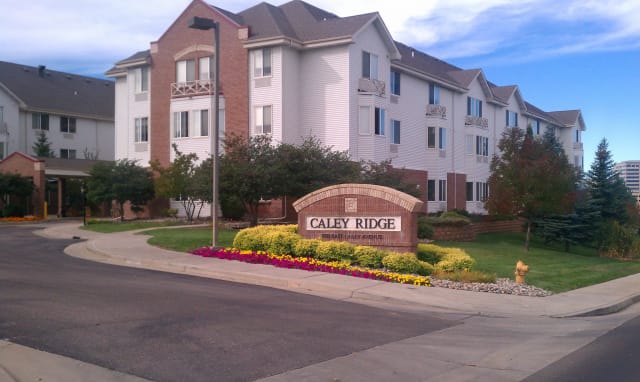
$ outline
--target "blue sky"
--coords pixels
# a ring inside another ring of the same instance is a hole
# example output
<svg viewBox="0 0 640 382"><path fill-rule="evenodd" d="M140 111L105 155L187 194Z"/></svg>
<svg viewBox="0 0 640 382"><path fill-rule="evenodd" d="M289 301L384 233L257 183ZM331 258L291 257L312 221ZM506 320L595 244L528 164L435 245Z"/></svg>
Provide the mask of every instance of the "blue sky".
<svg viewBox="0 0 640 382"><path fill-rule="evenodd" d="M585 167L590 166L598 142L605 136L616 161L640 159L637 134L640 130L636 96L640 86L640 0L420 0L306 0L317 6L342 16L379 11L393 37L425 52L464 68L482 68L490 81L500 85L517 84L526 100L547 111L581 108L587 127L583 139L585 146ZM140 1L118 0L31 0L4 7L0 15L0 60L32 65L43 64L52 69L97 76L101 76L114 62L140 50L147 49L150 41L156 40L191 0L154 0ZM242 10L258 2L245 0L208 0L213 4L232 11ZM277 6L285 1L275 0L270 2Z"/></svg>

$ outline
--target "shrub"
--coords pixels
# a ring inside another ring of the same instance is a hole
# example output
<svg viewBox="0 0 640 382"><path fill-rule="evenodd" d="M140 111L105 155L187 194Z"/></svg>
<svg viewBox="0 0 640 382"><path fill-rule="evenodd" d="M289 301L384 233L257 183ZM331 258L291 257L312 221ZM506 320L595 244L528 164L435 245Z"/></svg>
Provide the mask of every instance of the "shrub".
<svg viewBox="0 0 640 382"><path fill-rule="evenodd" d="M439 271L450 272L472 269L475 264L475 260L469 256L466 252L458 248L442 247L432 244L419 244L417 248L417 257L421 260L434 265L435 269Z"/></svg>
<svg viewBox="0 0 640 382"><path fill-rule="evenodd" d="M467 217L463 216L452 211L448 211L441 214L441 216L426 216L419 218L419 223L421 219L424 225L424 223L434 226L448 225L451 226L462 226L470 224L471 220Z"/></svg>
<svg viewBox="0 0 640 382"><path fill-rule="evenodd" d="M417 224L418 238L421 239L429 239L433 238L434 231L432 226L429 223L426 218L426 216L422 216L418 218Z"/></svg>
<svg viewBox="0 0 640 382"><path fill-rule="evenodd" d="M10 203L5 206L2 211L2 216L7 217L24 217L25 213L25 209L21 206L16 204L12 204Z"/></svg>
<svg viewBox="0 0 640 382"><path fill-rule="evenodd" d="M469 283L495 283L496 279L496 274L472 270L469 271L465 270L458 270L460 271L449 272L435 271L432 275L440 279L444 279L458 282Z"/></svg>
<svg viewBox="0 0 640 382"><path fill-rule="evenodd" d="M370 246L356 246L354 249L354 253L355 261L360 265L364 267L377 268L382 268L382 259L389 253L375 248Z"/></svg>
<svg viewBox="0 0 640 382"><path fill-rule="evenodd" d="M267 247L266 251L272 254L279 255L293 255L295 252L295 248L297 244L301 239L301 238L298 234L287 231L272 230L272 231L265 234L267 243Z"/></svg>
<svg viewBox="0 0 640 382"><path fill-rule="evenodd" d="M445 211L441 213L439 217L443 219L465 219L469 220L467 214L466 216L452 210L453 211Z"/></svg>
<svg viewBox="0 0 640 382"><path fill-rule="evenodd" d="M300 239L296 244L294 250L294 255L297 257L316 257L316 251L318 244L323 241L316 239Z"/></svg>
<svg viewBox="0 0 640 382"><path fill-rule="evenodd" d="M398 253L394 252L389 254L382 259L382 264L388 269L395 272L408 273L412 273L422 275L429 275L433 270L433 266L430 264L419 260L414 253Z"/></svg>
<svg viewBox="0 0 640 382"><path fill-rule="evenodd" d="M335 261L354 260L354 245L350 243L346 242L330 241L320 241L316 248L316 256L319 260L328 261Z"/></svg>
<svg viewBox="0 0 640 382"><path fill-rule="evenodd" d="M171 218L177 218L178 213L178 209L174 208L168 208L164 210L164 215Z"/></svg>
<svg viewBox="0 0 640 382"><path fill-rule="evenodd" d="M417 245L417 256L419 260L427 262L431 264L435 264L441 260L445 252L445 248L432 244L421 244L423 243Z"/></svg>
<svg viewBox="0 0 640 382"><path fill-rule="evenodd" d="M603 256L617 258L627 258L640 256L640 239L634 230L628 227L623 226L616 221L611 221L604 224L600 234L599 252Z"/></svg>
<svg viewBox="0 0 640 382"><path fill-rule="evenodd" d="M233 245L236 248L257 251L267 251L271 245L271 241L270 234L275 232L292 233L296 233L297 229L297 225L261 225L244 229L238 232L234 240Z"/></svg>

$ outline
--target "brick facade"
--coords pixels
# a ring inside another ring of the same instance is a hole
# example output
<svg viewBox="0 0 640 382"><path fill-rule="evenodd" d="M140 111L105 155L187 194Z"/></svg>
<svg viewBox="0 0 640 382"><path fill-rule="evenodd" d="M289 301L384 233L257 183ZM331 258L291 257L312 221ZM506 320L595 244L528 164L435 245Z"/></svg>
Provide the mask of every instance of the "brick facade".
<svg viewBox="0 0 640 382"><path fill-rule="evenodd" d="M19 152L15 152L0 162L0 172L9 173L16 173L24 177L32 179L34 186L34 191L26 212L31 212L34 216L44 216L44 206L46 187L45 168L44 161L26 155Z"/></svg>
<svg viewBox="0 0 640 382"><path fill-rule="evenodd" d="M151 48L151 63L150 78L152 94L150 100L150 133L151 159L158 159L163 166L170 164L170 135L171 117L170 113L171 93L171 84L176 82L176 60L211 56L212 52L197 47L213 47L214 30L203 31L189 28L188 23L195 16L209 18L219 22L220 34L220 91L225 100L225 125L227 134L237 134L247 136L249 127L248 94L248 52L242 45L243 41L239 39L240 26L201 0L194 0L182 13ZM180 55L185 49L196 46L195 51ZM196 59L196 74L198 62Z"/></svg>
<svg viewBox="0 0 640 382"><path fill-rule="evenodd" d="M456 209L466 210L466 174L452 173L447 173L447 210L451 210Z"/></svg>
<svg viewBox="0 0 640 382"><path fill-rule="evenodd" d="M305 196L294 203L295 208L298 213L298 233L305 238L315 238L340 241L347 241L357 244L368 245L388 250L404 252L408 251L415 252L417 243L417 215L422 207L422 202L416 198L387 187L362 184L342 184L321 189ZM400 217L401 225L397 231L385 230L360 230L338 229L314 230L307 226L307 217L320 217L365 218Z"/></svg>

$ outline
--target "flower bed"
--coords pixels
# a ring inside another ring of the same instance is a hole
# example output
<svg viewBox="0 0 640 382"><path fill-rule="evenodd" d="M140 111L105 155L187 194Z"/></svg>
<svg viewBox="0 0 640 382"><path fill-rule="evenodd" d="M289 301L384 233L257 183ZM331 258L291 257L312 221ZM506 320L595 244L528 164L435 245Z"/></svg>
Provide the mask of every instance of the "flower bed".
<svg viewBox="0 0 640 382"><path fill-rule="evenodd" d="M40 217L34 216L27 216L25 217L10 217L0 218L0 222L26 222L37 221L41 219Z"/></svg>
<svg viewBox="0 0 640 382"><path fill-rule="evenodd" d="M429 277L376 270L352 266L345 262L334 261L328 262L306 257L295 257L287 255L275 255L260 251L243 251L236 249L216 249L208 247L201 247L190 252L198 256L240 261L255 264L266 264L282 268L299 269L309 271L316 271L346 275L357 277L383 281L424 286L431 286Z"/></svg>

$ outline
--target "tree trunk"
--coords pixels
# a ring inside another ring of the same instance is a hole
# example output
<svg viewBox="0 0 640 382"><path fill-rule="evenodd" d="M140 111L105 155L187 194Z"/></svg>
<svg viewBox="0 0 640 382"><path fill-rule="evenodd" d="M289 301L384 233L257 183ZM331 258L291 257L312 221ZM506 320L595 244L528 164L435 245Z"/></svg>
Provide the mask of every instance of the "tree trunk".
<svg viewBox="0 0 640 382"><path fill-rule="evenodd" d="M528 253L529 251L530 246L531 230L531 221L529 220L527 220L527 227L525 244L525 248Z"/></svg>

